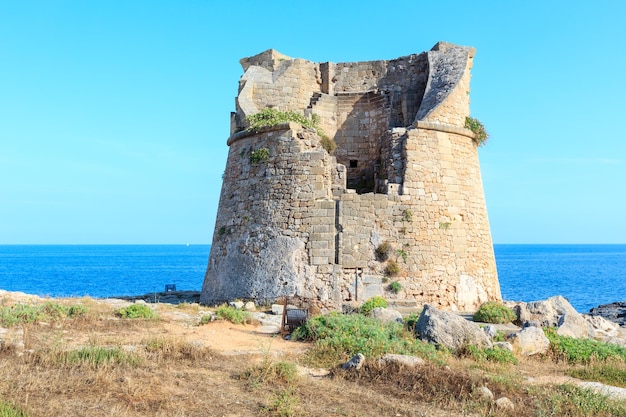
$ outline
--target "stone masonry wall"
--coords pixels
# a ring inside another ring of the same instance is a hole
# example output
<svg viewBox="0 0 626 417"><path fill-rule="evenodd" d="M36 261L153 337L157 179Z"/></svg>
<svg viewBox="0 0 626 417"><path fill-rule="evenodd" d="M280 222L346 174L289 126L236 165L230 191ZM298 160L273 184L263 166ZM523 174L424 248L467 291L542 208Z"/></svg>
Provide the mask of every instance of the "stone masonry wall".
<svg viewBox="0 0 626 417"><path fill-rule="evenodd" d="M440 42L431 51L387 61L334 64L295 60L271 50L241 61L245 71L241 82L235 118L209 262L200 300L205 303L216 303L238 298L272 301L284 295L305 299L323 309L336 309L346 302L360 302L374 295L383 295L395 304L418 306L427 302L452 310L472 311L484 301L501 299L482 184L477 148L473 134L462 126L469 113L469 82L474 50ZM245 130L245 116L268 106L320 116L324 132L336 140L338 147L333 157L321 147L318 134L295 123L265 128L255 132ZM252 162L249 154L260 149L268 150L268 160ZM388 261L381 258L375 251L384 243L391 247ZM390 276L387 271L392 261L399 265L399 273ZM388 282L398 281L402 288L398 293L389 290ZM364 180L356 187L354 180Z"/></svg>

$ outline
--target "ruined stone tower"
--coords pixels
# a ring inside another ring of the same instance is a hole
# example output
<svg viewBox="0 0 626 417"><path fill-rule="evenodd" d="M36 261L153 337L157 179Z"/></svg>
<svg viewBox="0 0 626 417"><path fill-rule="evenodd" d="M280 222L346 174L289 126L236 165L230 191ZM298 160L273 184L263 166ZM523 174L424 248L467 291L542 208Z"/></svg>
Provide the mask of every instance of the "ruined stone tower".
<svg viewBox="0 0 626 417"><path fill-rule="evenodd" d="M432 50L387 61L340 63L316 63L300 59L293 59L271 50L240 61L245 72L240 81L235 113L231 116L231 136L210 257L200 300L208 305L238 298L272 301L283 295L302 297L325 309L340 308L346 301L362 301L379 294L400 305L418 306L427 302L450 310L473 311L484 301L501 299L474 134L463 126L469 113L469 85L474 49L440 42ZM316 131L294 122L252 130L247 128L246 117L267 108L319 117L319 128L338 145L333 155L325 150Z"/></svg>

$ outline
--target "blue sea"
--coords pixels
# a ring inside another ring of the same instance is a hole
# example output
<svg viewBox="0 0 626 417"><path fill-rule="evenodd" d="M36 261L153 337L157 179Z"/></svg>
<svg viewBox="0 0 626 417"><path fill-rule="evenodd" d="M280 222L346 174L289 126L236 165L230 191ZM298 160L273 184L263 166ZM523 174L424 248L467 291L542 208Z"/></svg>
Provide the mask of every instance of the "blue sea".
<svg viewBox="0 0 626 417"><path fill-rule="evenodd" d="M178 290L201 290L211 245L0 245L0 289L49 296L78 296L107 297L125 295L140 295L164 290L166 284L175 284ZM494 246L502 294L505 300L534 301L557 295L564 295L578 311L585 312L601 304L626 300L626 245L501 245Z"/></svg>
<svg viewBox="0 0 626 417"><path fill-rule="evenodd" d="M126 295L142 295L147 293L164 291L166 284L175 284L177 290L200 290L202 285L209 257L210 245L4 245L0 245L0 290L17 291L46 296L79 296L106 297Z"/></svg>

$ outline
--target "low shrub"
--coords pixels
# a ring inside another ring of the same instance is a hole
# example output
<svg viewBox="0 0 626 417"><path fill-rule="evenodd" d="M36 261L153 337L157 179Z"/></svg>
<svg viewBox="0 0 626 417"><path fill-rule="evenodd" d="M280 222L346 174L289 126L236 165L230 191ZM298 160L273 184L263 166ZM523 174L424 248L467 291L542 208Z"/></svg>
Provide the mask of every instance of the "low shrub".
<svg viewBox="0 0 626 417"><path fill-rule="evenodd" d="M76 350L59 352L57 360L60 364L67 367L88 367L94 369L112 365L117 365L134 366L138 365L139 361L137 357L124 351L120 348L114 347L113 348L96 346L90 346Z"/></svg>
<svg viewBox="0 0 626 417"><path fill-rule="evenodd" d="M234 308L226 305L221 305L216 311L216 316L221 319L229 321L235 324L248 324L252 323L252 318L249 312Z"/></svg>
<svg viewBox="0 0 626 417"><path fill-rule="evenodd" d="M267 406L262 408L262 415L285 417L294 417L303 415L302 407L294 389L292 388L286 388L274 394L271 403Z"/></svg>
<svg viewBox="0 0 626 417"><path fill-rule="evenodd" d="M29 304L17 304L0 308L0 326L10 327L10 326L30 324L40 321L54 321L61 320L68 317L73 318L86 314L87 310L86 306L80 305L66 306L51 302L47 302L43 304L27 305Z"/></svg>
<svg viewBox="0 0 626 417"><path fill-rule="evenodd" d="M361 353L369 358L379 357L386 353L392 353L414 355L429 359L439 359L443 353L437 352L435 346L418 340L399 323L384 323L360 314L343 315L335 312L327 315L314 317L298 328L292 334L292 339L314 341L315 345L311 352L311 357L317 365L328 365L348 359L357 353Z"/></svg>
<svg viewBox="0 0 626 417"><path fill-rule="evenodd" d="M490 302L483 303L475 313L473 317L474 321L489 323L509 323L516 319L516 315L512 310L501 303L493 301L488 301Z"/></svg>
<svg viewBox="0 0 626 417"><path fill-rule="evenodd" d="M389 257L391 253L392 249L391 243L387 241L383 241L375 250L376 258L380 261L386 261Z"/></svg>
<svg viewBox="0 0 626 417"><path fill-rule="evenodd" d="M416 325L421 313L410 313L404 320L407 330L413 333Z"/></svg>
<svg viewBox="0 0 626 417"><path fill-rule="evenodd" d="M544 329L545 336L550 340L550 346L549 351L556 360L561 360L566 361L572 364L588 364L597 361L607 361L611 360L626 361L626 348L614 344L610 344L590 339L579 339L566 336L559 336L554 328Z"/></svg>
<svg viewBox="0 0 626 417"><path fill-rule="evenodd" d="M482 362L486 361L504 364L512 364L517 365L519 362L512 352L506 349L498 348L480 348L470 344L459 352L461 356L469 357L477 361Z"/></svg>
<svg viewBox="0 0 626 417"><path fill-rule="evenodd" d="M16 325L33 323L39 320L43 317L41 306L22 304L17 304L0 308L0 325L7 327Z"/></svg>
<svg viewBox="0 0 626 417"><path fill-rule="evenodd" d="M388 276L395 276L399 274L400 272L400 267L398 263L391 259L387 261L385 268L385 274Z"/></svg>
<svg viewBox="0 0 626 417"><path fill-rule="evenodd" d="M249 159L250 163L254 164L269 160L269 149L264 147L251 152L249 155Z"/></svg>
<svg viewBox="0 0 626 417"><path fill-rule="evenodd" d="M298 371L296 366L294 363L285 361L274 362L266 358L261 364L250 368L240 375L240 379L242 379L252 386L257 387L262 384L269 384L273 385L278 384L289 384L295 381L298 377Z"/></svg>
<svg viewBox="0 0 626 417"><path fill-rule="evenodd" d="M331 155L332 155L337 147L337 145L335 141L327 136L323 135L320 139L320 143L323 148Z"/></svg>
<svg viewBox="0 0 626 417"><path fill-rule="evenodd" d="M542 416L578 416L593 417L626 416L626 401L607 398L607 396L587 389L571 385L560 385L562 386L552 387L544 386L536 395L534 401L537 409L533 415Z"/></svg>
<svg viewBox="0 0 626 417"><path fill-rule="evenodd" d="M314 129L320 138L320 143L325 150L331 155L337 146L333 139L328 137L320 127L321 120L318 114L313 114L308 118L302 114L291 111L281 111L271 108L265 108L259 112L246 117L246 121L249 125L249 129L254 131L266 126L273 126L290 122L295 122L300 124L304 127Z"/></svg>
<svg viewBox="0 0 626 417"><path fill-rule="evenodd" d="M292 122L298 123L305 127L311 128L315 128L315 122L313 119L309 119L302 114L291 111L287 111L283 112L272 108L265 108L259 112L246 117L246 121L249 125L249 129L254 130L267 126L274 126L285 123Z"/></svg>
<svg viewBox="0 0 626 417"><path fill-rule="evenodd" d="M71 318L83 317L87 314L88 310L87 306L82 305L78 304L80 305L74 305L70 306L67 312L67 316Z"/></svg>
<svg viewBox="0 0 626 417"><path fill-rule="evenodd" d="M378 307L387 308L388 304L386 299L380 296L374 296L363 303L363 304L360 308L360 312L365 315L369 315L373 309Z"/></svg>
<svg viewBox="0 0 626 417"><path fill-rule="evenodd" d="M484 126L478 119L467 116L465 122L465 128L471 130L475 135L474 141L476 142L479 147L485 144L489 136Z"/></svg>
<svg viewBox="0 0 626 417"><path fill-rule="evenodd" d="M156 313L153 309L148 306L144 304L139 304L135 303L127 307L119 309L115 311L116 316L123 318L130 319L153 319L158 317Z"/></svg>
<svg viewBox="0 0 626 417"><path fill-rule="evenodd" d="M396 294L397 294L402 290L402 286L400 282L396 281L393 282L388 285L388 289Z"/></svg>

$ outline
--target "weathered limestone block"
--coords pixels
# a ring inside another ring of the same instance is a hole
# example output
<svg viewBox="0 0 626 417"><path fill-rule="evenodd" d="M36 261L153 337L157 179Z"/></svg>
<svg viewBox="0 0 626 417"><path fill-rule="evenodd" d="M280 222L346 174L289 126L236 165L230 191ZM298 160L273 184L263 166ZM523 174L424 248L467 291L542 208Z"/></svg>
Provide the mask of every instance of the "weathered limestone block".
<svg viewBox="0 0 626 417"><path fill-rule="evenodd" d="M587 321L579 313L575 313L567 312L562 315L559 319L558 324L557 334L563 336L567 336L575 338L588 338L590 334L589 329L589 325Z"/></svg>
<svg viewBox="0 0 626 417"><path fill-rule="evenodd" d="M598 340L602 341L606 341L612 338L620 338L620 326L617 324L606 319L600 316L581 315L586 321L589 326L589 337Z"/></svg>
<svg viewBox="0 0 626 417"><path fill-rule="evenodd" d="M466 346L471 345L482 347L491 347L491 343L483 330L477 324L467 320L455 313L437 310L433 306L426 304L415 326L415 334L422 340L445 347L452 350L457 350Z"/></svg>
<svg viewBox="0 0 626 417"><path fill-rule="evenodd" d="M548 350L550 343L543 331L540 327L532 326L528 326L515 333L511 334L508 338L513 346L515 351L523 355L528 356L545 353Z"/></svg>
<svg viewBox="0 0 626 417"><path fill-rule="evenodd" d="M571 316L579 315L570 303L562 296L555 296L544 300L527 303L518 303L512 307L518 317L518 323L522 324L527 321L539 321L543 327L557 327L561 316L568 312Z"/></svg>

